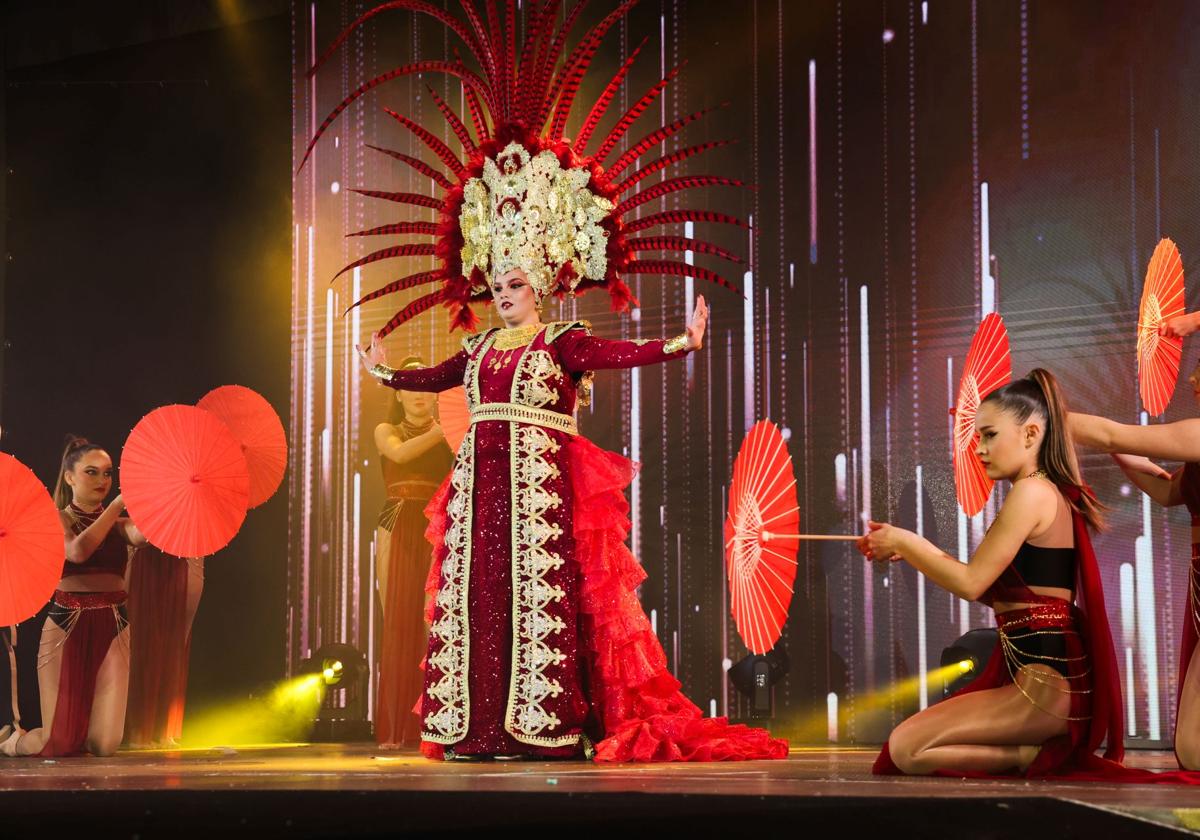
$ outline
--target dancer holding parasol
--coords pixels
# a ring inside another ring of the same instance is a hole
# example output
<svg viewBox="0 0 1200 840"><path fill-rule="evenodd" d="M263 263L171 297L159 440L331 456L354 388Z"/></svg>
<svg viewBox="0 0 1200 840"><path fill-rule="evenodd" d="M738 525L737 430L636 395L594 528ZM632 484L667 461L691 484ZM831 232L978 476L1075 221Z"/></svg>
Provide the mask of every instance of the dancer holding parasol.
<svg viewBox="0 0 1200 840"><path fill-rule="evenodd" d="M868 559L881 562L903 560L959 598L980 601L995 610L1000 640L984 672L956 695L907 719L895 729L875 765L875 773L945 774L992 774L1016 772L1029 776L1117 766L1093 755L1107 736L1106 759L1120 760L1122 753L1120 691L1098 570L1088 531L1101 526L1099 506L1080 474L1068 426L1064 399L1055 377L1041 368L1009 384L979 386L982 371L1008 368L1007 335L985 319L973 344L958 400L961 412L964 392L975 423L965 433L957 423L955 461L960 503L964 501L962 478L971 476L973 492L1001 479L1013 483L998 514L970 561L964 564L913 532L873 521L858 545ZM981 507L988 493L971 492L965 498ZM964 462L973 457L983 475Z"/></svg>
<svg viewBox="0 0 1200 840"><path fill-rule="evenodd" d="M130 519L122 515L126 507L120 494L108 505L103 504L112 487L113 461L101 446L73 436L66 446L54 494L64 531L66 560L41 634L38 668L42 713L41 727L27 731L16 730L0 748L5 755L63 756L87 751L95 755L111 755L122 741L129 674L129 627L125 612L125 576L129 546L145 545L145 539Z"/></svg>

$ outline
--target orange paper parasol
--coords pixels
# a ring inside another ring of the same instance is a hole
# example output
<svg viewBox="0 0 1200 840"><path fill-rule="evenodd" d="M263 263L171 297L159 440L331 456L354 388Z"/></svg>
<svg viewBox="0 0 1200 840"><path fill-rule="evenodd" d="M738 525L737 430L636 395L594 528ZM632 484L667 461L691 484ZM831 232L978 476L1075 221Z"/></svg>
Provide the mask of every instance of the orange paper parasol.
<svg viewBox="0 0 1200 840"><path fill-rule="evenodd" d="M468 409L465 391L461 385L438 394L438 404L439 422L450 448L456 453L470 425L470 414Z"/></svg>
<svg viewBox="0 0 1200 840"><path fill-rule="evenodd" d="M976 453L979 437L975 427L976 413L982 398L1011 380L1011 364L1008 336L1002 318L993 312L982 320L972 341L960 381L956 405L953 411L953 454L956 496L960 506L966 515L973 516L981 510L989 497L994 483L987 475Z"/></svg>
<svg viewBox="0 0 1200 840"><path fill-rule="evenodd" d="M269 499L279 487L287 466L287 441L281 421L271 404L263 397L251 389L237 385L226 385L212 390L197 403L198 407L210 412L223 421L242 446L250 476L249 493L249 508L255 508Z"/></svg>
<svg viewBox="0 0 1200 840"><path fill-rule="evenodd" d="M45 488L29 468L8 454L0 453L0 626L14 625L35 615L50 599L61 577L64 561L64 530L56 506Z"/></svg>
<svg viewBox="0 0 1200 840"><path fill-rule="evenodd" d="M1174 242L1166 238L1159 242L1148 264L1139 311L1137 330L1137 358L1141 401L1148 413L1157 416L1164 412L1171 399L1179 372L1183 342L1181 338L1159 335L1159 327L1165 322L1184 313L1184 274L1180 254Z"/></svg>
<svg viewBox="0 0 1200 840"><path fill-rule="evenodd" d="M787 617L797 567L796 556L799 543L799 512L792 461L778 427L767 419L753 426L742 445L734 463L724 535L732 614L739 633L749 650L756 654L766 654L778 640Z"/></svg>
<svg viewBox="0 0 1200 840"><path fill-rule="evenodd" d="M150 543L167 553L182 557L207 556L224 547L235 536L246 515L249 491L249 470L239 442L219 418L196 406L170 405L157 409L144 417L131 432L122 451L121 469L121 494L133 521Z"/></svg>

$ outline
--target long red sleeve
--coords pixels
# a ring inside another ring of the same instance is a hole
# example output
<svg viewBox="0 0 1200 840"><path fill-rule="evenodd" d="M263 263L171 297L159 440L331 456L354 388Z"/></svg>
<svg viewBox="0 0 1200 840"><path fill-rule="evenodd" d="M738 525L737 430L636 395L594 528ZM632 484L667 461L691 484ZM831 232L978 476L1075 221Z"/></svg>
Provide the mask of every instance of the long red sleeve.
<svg viewBox="0 0 1200 840"><path fill-rule="evenodd" d="M684 357L686 350L669 353L663 348L667 340L631 341L609 340L589 335L582 327L570 330L556 340L560 361L569 373L578 374L591 370L631 368L664 362Z"/></svg>
<svg viewBox="0 0 1200 840"><path fill-rule="evenodd" d="M433 367L398 370L384 383L393 388L401 390L429 392L441 392L463 384L468 355L465 350L459 352Z"/></svg>

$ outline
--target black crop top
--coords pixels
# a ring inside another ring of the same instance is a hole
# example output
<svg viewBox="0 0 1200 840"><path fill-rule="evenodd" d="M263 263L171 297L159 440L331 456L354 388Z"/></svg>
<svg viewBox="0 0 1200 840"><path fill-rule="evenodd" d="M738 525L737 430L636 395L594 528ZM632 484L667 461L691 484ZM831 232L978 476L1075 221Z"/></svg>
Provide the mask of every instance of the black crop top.
<svg viewBox="0 0 1200 840"><path fill-rule="evenodd" d="M1050 587L1074 590L1076 579L1075 548L1033 546L1027 542L1022 544L1013 559L1011 564L1028 586Z"/></svg>

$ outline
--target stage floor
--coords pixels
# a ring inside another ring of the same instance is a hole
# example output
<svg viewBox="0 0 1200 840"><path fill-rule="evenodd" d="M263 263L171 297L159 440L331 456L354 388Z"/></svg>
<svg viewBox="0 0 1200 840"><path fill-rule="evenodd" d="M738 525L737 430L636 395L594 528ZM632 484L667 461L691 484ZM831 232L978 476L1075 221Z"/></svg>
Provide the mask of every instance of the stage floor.
<svg viewBox="0 0 1200 840"><path fill-rule="evenodd" d="M717 826L747 818L762 827L828 828L889 825L907 836L1012 836L1015 828L1025 837L1118 836L1145 836L1200 825L1200 787L1179 786L871 777L872 749L793 749L787 761L717 764L601 765L578 762L429 762L414 753L378 751L368 744L268 746L171 751L126 751L106 759L0 759L0 830L75 826L127 835L203 833L216 829L236 834L311 836L350 833L455 833L500 824L508 827L589 823L622 831ZM1170 753L1136 752L1128 763L1153 770L1174 767Z"/></svg>

